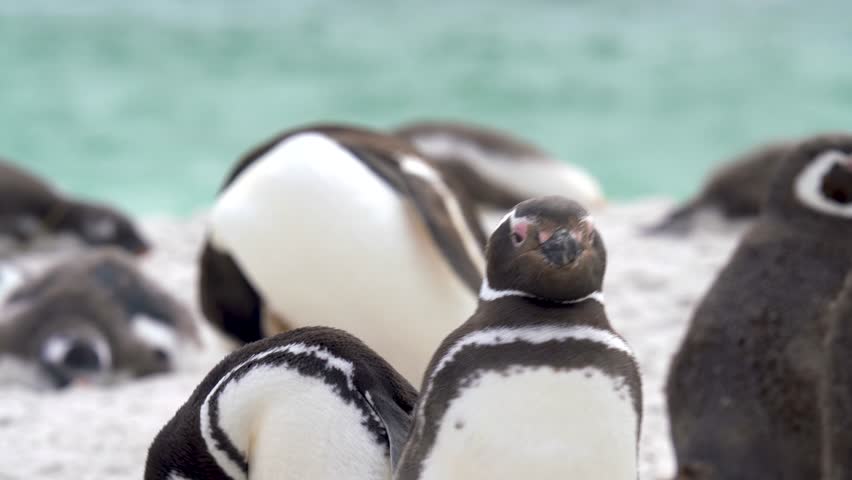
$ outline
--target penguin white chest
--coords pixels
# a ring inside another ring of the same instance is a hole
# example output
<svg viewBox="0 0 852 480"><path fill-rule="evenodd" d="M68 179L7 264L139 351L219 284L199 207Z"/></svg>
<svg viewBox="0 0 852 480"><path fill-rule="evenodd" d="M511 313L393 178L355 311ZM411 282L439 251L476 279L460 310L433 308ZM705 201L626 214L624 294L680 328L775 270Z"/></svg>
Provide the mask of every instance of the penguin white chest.
<svg viewBox="0 0 852 480"><path fill-rule="evenodd" d="M418 381L434 349L448 332L463 322L475 307L476 298L457 277L432 240L412 205L359 159L329 139L317 134L301 134L286 140L249 166L222 195L211 215L212 243L229 252L271 309L288 320L291 326L324 325L345 329L368 343L410 380Z"/></svg>
<svg viewBox="0 0 852 480"><path fill-rule="evenodd" d="M421 480L519 479L635 480L637 475L637 418L628 387L597 369L569 370L556 370L549 367L511 367L506 374L489 370L459 392L459 396L451 402L442 420L431 451L422 464Z"/></svg>

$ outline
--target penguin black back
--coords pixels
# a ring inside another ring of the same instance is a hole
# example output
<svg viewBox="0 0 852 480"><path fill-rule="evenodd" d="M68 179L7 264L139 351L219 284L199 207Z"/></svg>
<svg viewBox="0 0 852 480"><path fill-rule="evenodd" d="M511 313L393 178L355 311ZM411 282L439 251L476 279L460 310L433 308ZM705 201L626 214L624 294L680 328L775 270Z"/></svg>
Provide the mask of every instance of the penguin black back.
<svg viewBox="0 0 852 480"><path fill-rule="evenodd" d="M710 177L696 196L670 213L658 224L648 229L648 233L687 233L695 227L697 215L706 210L714 210L729 220L741 220L755 218L761 213L774 173L786 155L792 151L798 143L793 141L778 141L752 149L737 157L711 173Z"/></svg>
<svg viewBox="0 0 852 480"><path fill-rule="evenodd" d="M357 436L352 431L366 431L368 441L393 462L407 434L417 392L392 367L356 338L342 331L323 327L308 327L294 330L247 345L231 354L214 367L172 419L164 426L150 447L146 465L145 479L198 478L221 479L265 478L262 463L273 461L263 455L287 456L285 449L305 449L301 452L290 452L292 458L301 458L300 465L316 465L302 472L350 472L352 476L342 475L335 478L383 478L389 472L373 470L378 476L358 476L360 462L367 463L370 459L335 450L335 446ZM272 438L259 433L265 419L275 419L277 410L295 407L285 402L260 403L266 406L242 403L236 412L231 411L230 396L273 395L276 379L292 374L299 380L282 393L284 397L299 399L303 390L320 381L328 395L336 397L359 413L360 420L341 432L322 431L327 418L341 415L340 411L322 410L321 402L299 403L294 416L307 416L306 423L313 426L319 436L327 439L322 448L302 443L298 433L286 429L294 427L277 425ZM298 465L277 472L279 478L301 478ZM260 384L250 384L252 375L260 373L266 379ZM231 414L236 414L240 422L233 424ZM260 389L245 395L243 389ZM315 478L333 478L317 473ZM279 440L281 445L263 443ZM345 458L334 459L339 454Z"/></svg>
<svg viewBox="0 0 852 480"><path fill-rule="evenodd" d="M830 135L807 140L788 155L772 180L764 212L743 240L697 309L681 346L673 361L666 387L674 448L683 478L714 479L781 478L785 479L818 478L820 458L818 388L822 359L823 319L828 306L837 295L852 264L852 181L848 175L851 170L852 136Z"/></svg>
<svg viewBox="0 0 852 480"><path fill-rule="evenodd" d="M415 424L395 478L402 480L438 478L520 478L553 478L554 474L568 478L635 478L642 401L639 369L628 345L611 328L603 307L601 290L606 260L605 248L591 218L577 203L558 197L545 197L523 202L507 215L489 239L487 271L477 310L469 320L445 339L429 365L416 411ZM605 447L607 459L597 458L599 447ZM607 419L596 424L577 419ZM595 414L583 410L597 404Z"/></svg>

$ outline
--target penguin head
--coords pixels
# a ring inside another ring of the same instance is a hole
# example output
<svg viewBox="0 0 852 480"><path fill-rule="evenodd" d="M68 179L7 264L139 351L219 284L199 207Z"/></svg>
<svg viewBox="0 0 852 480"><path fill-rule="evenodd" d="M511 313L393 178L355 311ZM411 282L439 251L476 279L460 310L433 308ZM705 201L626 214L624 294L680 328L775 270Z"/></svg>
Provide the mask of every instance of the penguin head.
<svg viewBox="0 0 852 480"><path fill-rule="evenodd" d="M498 291L517 291L524 295L556 302L569 302L583 298L601 289L606 263L606 253L602 240L597 232L592 218L584 208L574 201L558 196L547 196L528 200L519 204L508 214L490 237L487 248L486 280L489 288Z"/></svg>
<svg viewBox="0 0 852 480"><path fill-rule="evenodd" d="M104 382L112 367L112 353L107 340L100 331L84 324L78 324L62 330L53 331L39 342L39 363L55 387L62 388L75 384L82 383L92 384Z"/></svg>
<svg viewBox="0 0 852 480"><path fill-rule="evenodd" d="M852 135L844 135L836 134L819 136L803 142L787 155L775 175L767 201L767 210L778 217L791 220L806 219L811 221L826 220L839 220L852 226Z"/></svg>
<svg viewBox="0 0 852 480"><path fill-rule="evenodd" d="M86 202L71 202L68 211L62 221L60 226L73 231L88 245L96 247L115 246L135 255L141 255L150 250L150 246L131 220L121 213L109 207Z"/></svg>
<svg viewBox="0 0 852 480"><path fill-rule="evenodd" d="M69 282L51 286L36 294L12 301L8 307L9 316L7 321L13 336L10 342L12 353L36 364L57 389L79 384L109 384L122 379L166 372L174 369L176 361L174 335L165 323L142 316L130 316L124 307L108 292L94 288L85 278L74 283Z"/></svg>

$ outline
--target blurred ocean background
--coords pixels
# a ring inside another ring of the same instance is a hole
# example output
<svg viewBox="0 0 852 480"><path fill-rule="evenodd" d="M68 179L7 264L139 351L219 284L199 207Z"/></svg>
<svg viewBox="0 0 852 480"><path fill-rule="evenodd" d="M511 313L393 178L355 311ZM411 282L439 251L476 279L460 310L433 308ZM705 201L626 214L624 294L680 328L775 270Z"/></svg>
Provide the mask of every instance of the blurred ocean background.
<svg viewBox="0 0 852 480"><path fill-rule="evenodd" d="M383 128L417 118L446 118L476 121L512 131L564 159L583 165L600 179L609 197L624 200L647 195L681 197L693 192L711 166L763 140L852 127L852 1L698 0L497 1L493 0L379 1L244 0L240 1L163 0L135 1L0 0L0 154L48 177L66 190L109 201L139 214L188 214L209 204L225 173L240 153L284 128L311 121L342 120Z"/></svg>

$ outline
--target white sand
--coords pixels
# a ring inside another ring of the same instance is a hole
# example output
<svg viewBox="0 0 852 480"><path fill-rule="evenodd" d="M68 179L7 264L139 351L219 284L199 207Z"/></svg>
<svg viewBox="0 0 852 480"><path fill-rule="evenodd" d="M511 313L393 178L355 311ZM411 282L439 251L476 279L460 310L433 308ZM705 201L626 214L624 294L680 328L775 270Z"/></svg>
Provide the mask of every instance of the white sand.
<svg viewBox="0 0 852 480"><path fill-rule="evenodd" d="M186 399L210 367L227 351L223 343L205 328L206 350L189 355L178 373L107 388L74 389L57 393L36 392L22 387L0 387L0 480L41 478L50 479L141 479L148 445L156 433ZM671 205L667 202L650 200L626 205L616 205L595 215L610 255L605 290L608 314L615 328L627 338L639 357L644 379L645 409L641 455L641 476L644 480L671 478L673 463L662 391L669 360L677 345L694 307L727 259L742 231L742 226L714 225L685 239L642 237L637 228L652 223ZM145 263L145 271L198 313L196 302L196 260L202 235L202 221L198 218L185 222L154 218L143 223L158 249Z"/></svg>

